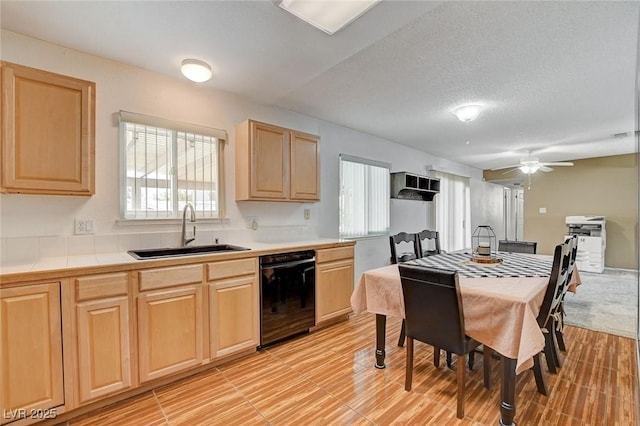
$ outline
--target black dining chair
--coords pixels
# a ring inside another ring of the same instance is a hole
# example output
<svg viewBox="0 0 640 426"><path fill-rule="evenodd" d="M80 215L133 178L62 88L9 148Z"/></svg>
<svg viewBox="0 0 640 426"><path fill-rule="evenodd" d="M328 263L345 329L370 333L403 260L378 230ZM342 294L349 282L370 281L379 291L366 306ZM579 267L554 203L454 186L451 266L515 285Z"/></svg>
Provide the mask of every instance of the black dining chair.
<svg viewBox="0 0 640 426"><path fill-rule="evenodd" d="M417 257L424 257L441 253L439 235L438 231L422 230L414 235L414 251ZM403 348L405 339L405 323L403 319L398 345ZM447 352L447 365L451 367L451 354ZM472 368L472 361L470 364L470 368Z"/></svg>
<svg viewBox="0 0 640 426"><path fill-rule="evenodd" d="M391 257L391 263L395 264L418 258L418 252L415 250L416 244L415 245L416 234L411 233L401 232L389 237Z"/></svg>
<svg viewBox="0 0 640 426"><path fill-rule="evenodd" d="M396 264L418 258L420 252L418 248L419 246L416 242L417 234L413 233L400 232L400 233L393 235L389 237L391 256L391 263ZM405 322L403 318L398 343L399 348L404 346L405 336Z"/></svg>
<svg viewBox="0 0 640 426"><path fill-rule="evenodd" d="M563 296L564 288L568 284L567 279L569 261L572 247L567 243L563 243L555 246L552 268L541 307L537 318L537 322L544 335L545 343L543 351L549 372L553 374L557 374L557 368L560 364L556 348L555 333L555 323L554 319L557 314ZM534 364L533 369L538 392L544 395L548 395L547 389L540 360L540 352L534 356Z"/></svg>
<svg viewBox="0 0 640 426"><path fill-rule="evenodd" d="M424 257L441 253L441 249L440 244L439 235L438 231L422 230L416 234L415 245L416 243L415 251L420 257Z"/></svg>
<svg viewBox="0 0 640 426"><path fill-rule="evenodd" d="M499 240L498 245L498 251L506 252L536 254L537 248L537 242L533 241L519 241Z"/></svg>
<svg viewBox="0 0 640 426"><path fill-rule="evenodd" d="M565 243L570 244L571 254L569 260L568 270L566 279L567 285L565 286L559 308L559 313L554 318L556 322L555 326L556 340L560 351L566 352L566 345L564 339L564 318L565 314L564 305L564 298L567 292L573 276L576 261L578 237L577 235L573 235L565 240Z"/></svg>
<svg viewBox="0 0 640 426"><path fill-rule="evenodd" d="M399 268L405 308L407 347L406 354L405 391L410 391L412 387L414 339L434 346L434 365L439 368L440 350L443 349L457 355L457 418L464 418L465 364L464 359L466 355L472 353L481 343L470 338L465 333L464 314L457 272L404 264L399 264ZM485 386L488 387L489 367L487 357L490 352L487 347L484 364Z"/></svg>

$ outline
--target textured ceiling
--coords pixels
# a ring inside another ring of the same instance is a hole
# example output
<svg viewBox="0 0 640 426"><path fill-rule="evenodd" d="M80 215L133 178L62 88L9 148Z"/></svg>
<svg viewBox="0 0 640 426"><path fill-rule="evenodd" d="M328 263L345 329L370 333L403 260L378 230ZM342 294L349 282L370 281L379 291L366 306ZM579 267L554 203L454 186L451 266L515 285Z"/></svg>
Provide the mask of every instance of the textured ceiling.
<svg viewBox="0 0 640 426"><path fill-rule="evenodd" d="M635 152L635 85L640 2L463 2L383 1L352 24L331 37L265 1L64 2L4 1L0 3L1 28L179 78L180 60L189 57L205 60L214 66L214 78L203 86L240 94L258 101L310 115L410 146L447 159L484 169L514 164L530 150L543 161L558 161ZM486 106L477 121L462 124L451 112L455 106L472 101ZM628 132L628 137L613 138L613 134Z"/></svg>

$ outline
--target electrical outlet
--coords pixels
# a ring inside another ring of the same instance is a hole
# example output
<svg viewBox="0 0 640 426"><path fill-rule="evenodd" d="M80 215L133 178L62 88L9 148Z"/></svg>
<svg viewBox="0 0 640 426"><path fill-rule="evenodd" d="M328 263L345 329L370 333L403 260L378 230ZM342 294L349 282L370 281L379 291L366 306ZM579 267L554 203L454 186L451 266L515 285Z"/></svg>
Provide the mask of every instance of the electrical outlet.
<svg viewBox="0 0 640 426"><path fill-rule="evenodd" d="M310 218L310 209L304 209L304 218L305 220L309 220Z"/></svg>
<svg viewBox="0 0 640 426"><path fill-rule="evenodd" d="M94 219L74 219L74 235L86 235L95 234L95 223Z"/></svg>
<svg viewBox="0 0 640 426"><path fill-rule="evenodd" d="M256 216L247 216L245 217L247 228L255 230L257 230L258 227L257 218Z"/></svg>

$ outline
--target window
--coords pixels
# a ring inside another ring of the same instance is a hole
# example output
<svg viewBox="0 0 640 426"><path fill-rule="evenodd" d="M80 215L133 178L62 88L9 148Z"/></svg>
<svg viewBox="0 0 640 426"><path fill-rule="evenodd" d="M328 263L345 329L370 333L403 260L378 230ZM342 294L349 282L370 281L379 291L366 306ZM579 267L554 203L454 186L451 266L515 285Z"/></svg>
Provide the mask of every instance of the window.
<svg viewBox="0 0 640 426"><path fill-rule="evenodd" d="M340 208L340 219L339 236L343 238L355 238L388 234L389 228L390 164L353 157L340 154L340 192L339 196Z"/></svg>
<svg viewBox="0 0 640 426"><path fill-rule="evenodd" d="M120 112L120 132L122 159L123 164L121 178L121 216L126 219L178 218L186 203L191 203L199 217L221 218L223 210L221 204L222 198L222 150L226 135L224 131L125 112Z"/></svg>
<svg viewBox="0 0 640 426"><path fill-rule="evenodd" d="M436 221L436 228L439 232L441 247L442 250L451 251L461 250L470 247L471 242L470 217L470 199L469 178L452 174L441 172L434 172L434 176L440 178L440 193L435 197Z"/></svg>

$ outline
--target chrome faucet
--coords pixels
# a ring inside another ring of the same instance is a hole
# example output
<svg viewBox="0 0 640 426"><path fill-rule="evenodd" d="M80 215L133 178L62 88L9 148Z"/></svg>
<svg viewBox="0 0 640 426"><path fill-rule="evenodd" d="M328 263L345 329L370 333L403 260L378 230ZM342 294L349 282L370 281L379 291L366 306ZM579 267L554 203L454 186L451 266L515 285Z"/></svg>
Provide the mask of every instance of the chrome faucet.
<svg viewBox="0 0 640 426"><path fill-rule="evenodd" d="M183 210L182 224L181 233L181 247L184 247L191 242L195 240L196 230L195 224L193 227L193 233L191 237L187 239L186 228L186 216L188 208L191 212L190 217L190 222L195 223L196 221L195 211L191 203L187 203Z"/></svg>

